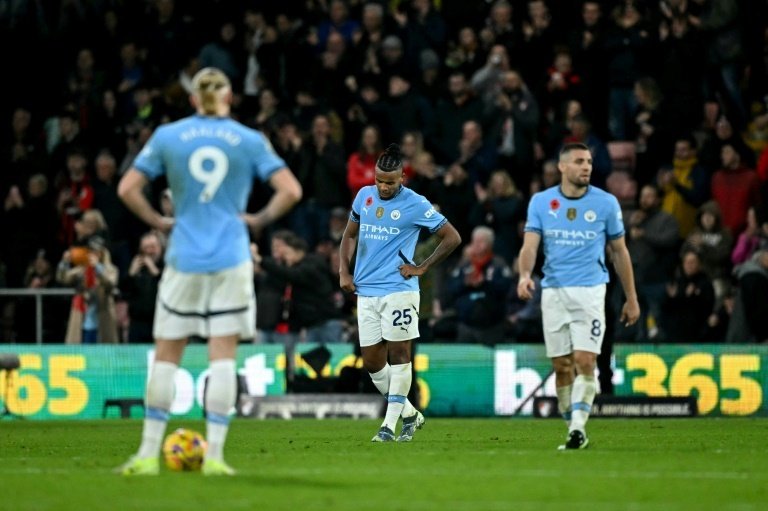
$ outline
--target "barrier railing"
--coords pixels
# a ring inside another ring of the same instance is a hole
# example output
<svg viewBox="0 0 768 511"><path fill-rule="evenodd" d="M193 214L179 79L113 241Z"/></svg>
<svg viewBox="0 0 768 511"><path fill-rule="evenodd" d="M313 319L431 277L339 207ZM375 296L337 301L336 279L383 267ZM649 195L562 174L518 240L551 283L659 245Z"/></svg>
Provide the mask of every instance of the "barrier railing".
<svg viewBox="0 0 768 511"><path fill-rule="evenodd" d="M43 326L43 297L48 296L55 296L59 297L66 296L73 296L75 293L74 289L62 288L0 288L0 296L21 297L34 297L35 301L35 339L37 344L42 344Z"/></svg>

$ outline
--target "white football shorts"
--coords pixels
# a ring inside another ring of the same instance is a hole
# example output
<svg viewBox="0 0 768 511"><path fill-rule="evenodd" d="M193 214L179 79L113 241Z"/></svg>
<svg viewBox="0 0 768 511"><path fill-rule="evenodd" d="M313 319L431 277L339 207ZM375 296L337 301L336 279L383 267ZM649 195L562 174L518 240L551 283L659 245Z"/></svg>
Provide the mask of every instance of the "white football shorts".
<svg viewBox="0 0 768 511"><path fill-rule="evenodd" d="M418 328L420 295L419 291L403 291L379 297L357 296L357 315L360 347L375 345L383 339L389 341L401 341L410 340L420 337Z"/></svg>
<svg viewBox="0 0 768 511"><path fill-rule="evenodd" d="M252 339L255 335L256 309L252 262L249 260L235 267L212 273L184 273L166 265L160 280L156 304L153 334L155 338L171 340L182 339L195 335L203 337L237 335L242 339Z"/></svg>
<svg viewBox="0 0 768 511"><path fill-rule="evenodd" d="M604 285L580 287L544 288L542 292L542 300L541 304L543 320L543 327L547 356L551 358L570 354L576 350L600 354L605 331L605 300L606 286Z"/></svg>

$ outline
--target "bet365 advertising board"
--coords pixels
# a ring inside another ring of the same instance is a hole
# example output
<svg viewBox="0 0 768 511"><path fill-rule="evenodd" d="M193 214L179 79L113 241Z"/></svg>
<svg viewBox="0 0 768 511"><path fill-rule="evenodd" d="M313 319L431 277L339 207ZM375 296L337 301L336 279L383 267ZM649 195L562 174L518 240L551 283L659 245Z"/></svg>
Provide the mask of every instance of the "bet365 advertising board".
<svg viewBox="0 0 768 511"><path fill-rule="evenodd" d="M0 345L0 352L19 355L21 367L9 374L0 370L0 401L14 414L33 419L102 418L105 399L142 398L153 354L151 346ZM696 396L700 415L708 416L767 416L768 408L764 397L768 388L768 345L712 345L670 344L662 345L616 345L614 350L613 377L615 395L666 396ZM419 345L414 359L421 405L431 416L460 416L531 415L532 400L525 401L529 395L556 395L549 362L541 345L499 345L494 348L467 344L433 345ZM286 358L282 346L241 344L237 360L238 371L248 393L255 396L284 395ZM204 382L207 374L207 348L201 345L190 345L176 375L172 414L182 417L200 417ZM362 367L350 344L329 344L330 359L318 372L300 356L315 347L299 343L295 359L296 372L308 378L332 378L338 376L344 367ZM117 417L120 410L108 409L107 417ZM141 417L141 409L136 409L131 416Z"/></svg>

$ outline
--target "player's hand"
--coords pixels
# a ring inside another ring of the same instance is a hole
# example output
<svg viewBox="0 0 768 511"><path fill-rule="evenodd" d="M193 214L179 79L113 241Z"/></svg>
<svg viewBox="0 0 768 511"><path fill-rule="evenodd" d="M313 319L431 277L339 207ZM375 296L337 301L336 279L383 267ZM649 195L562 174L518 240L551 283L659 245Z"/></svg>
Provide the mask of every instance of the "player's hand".
<svg viewBox="0 0 768 511"><path fill-rule="evenodd" d="M172 229L175 223L175 219L172 217L161 216L154 227L159 231L167 235Z"/></svg>
<svg viewBox="0 0 768 511"><path fill-rule="evenodd" d="M344 291L349 293L353 293L355 291L355 287L352 276L347 272L340 272L340 288Z"/></svg>
<svg viewBox="0 0 768 511"><path fill-rule="evenodd" d="M408 279L413 276L420 276L425 273L425 269L409 264L404 264L398 267L401 275L406 279Z"/></svg>
<svg viewBox="0 0 768 511"><path fill-rule="evenodd" d="M630 326L636 323L640 316L640 309L638 301L636 299L626 301L622 309L620 320L624 325L626 327Z"/></svg>
<svg viewBox="0 0 768 511"><path fill-rule="evenodd" d="M241 215L241 217L247 225L256 239L260 238L262 230L266 227L267 223L263 214L259 213L252 214L246 213Z"/></svg>
<svg viewBox="0 0 768 511"><path fill-rule="evenodd" d="M517 293L519 298L525 301L532 299L535 288L535 282L530 278L520 278L517 288Z"/></svg>

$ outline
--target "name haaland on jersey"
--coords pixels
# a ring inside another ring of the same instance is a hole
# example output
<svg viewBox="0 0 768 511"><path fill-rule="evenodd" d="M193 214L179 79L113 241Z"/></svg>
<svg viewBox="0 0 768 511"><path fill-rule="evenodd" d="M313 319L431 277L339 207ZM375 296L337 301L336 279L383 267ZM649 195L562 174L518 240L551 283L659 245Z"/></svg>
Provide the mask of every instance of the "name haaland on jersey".
<svg viewBox="0 0 768 511"><path fill-rule="evenodd" d="M380 200L376 186L368 186L361 189L353 202L350 218L359 224L359 239L354 272L354 281L356 288L356 293L362 296L383 296L394 292L418 290L418 278L405 279L399 274L399 267L405 263L413 264L413 257L421 228L426 228L433 232L439 229L447 220L422 196L403 186L396 196L388 200Z"/></svg>

